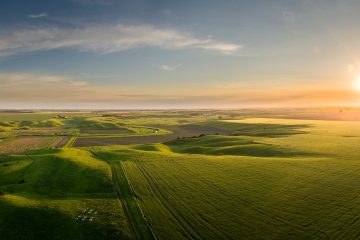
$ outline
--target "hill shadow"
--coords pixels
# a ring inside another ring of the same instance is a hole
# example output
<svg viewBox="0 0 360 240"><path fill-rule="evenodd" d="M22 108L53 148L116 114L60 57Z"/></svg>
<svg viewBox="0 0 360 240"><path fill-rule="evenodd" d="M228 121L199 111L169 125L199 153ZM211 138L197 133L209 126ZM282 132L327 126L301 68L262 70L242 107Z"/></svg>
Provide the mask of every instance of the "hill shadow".
<svg viewBox="0 0 360 240"><path fill-rule="evenodd" d="M299 134L305 134L309 132L304 130L313 126L309 124L280 124L258 123L243 123L216 121L212 121L203 123L204 125L209 126L215 127L226 130L232 132L228 135L239 136L246 136L269 137L273 138L280 137L284 137Z"/></svg>
<svg viewBox="0 0 360 240"><path fill-rule="evenodd" d="M1 239L12 240L65 240L80 240L84 239L89 240L95 240L102 239L106 240L127 239L123 234L110 226L100 225L93 223L77 221L70 216L62 213L56 209L45 207L28 207L18 206L2 201L0 196L0 206L1 210L0 219L0 233Z"/></svg>

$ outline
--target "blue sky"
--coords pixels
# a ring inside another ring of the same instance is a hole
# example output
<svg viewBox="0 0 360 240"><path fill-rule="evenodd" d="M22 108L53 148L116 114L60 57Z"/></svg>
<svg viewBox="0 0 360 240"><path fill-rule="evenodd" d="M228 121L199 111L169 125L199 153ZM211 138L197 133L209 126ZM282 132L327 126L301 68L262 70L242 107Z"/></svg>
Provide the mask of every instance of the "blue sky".
<svg viewBox="0 0 360 240"><path fill-rule="evenodd" d="M359 65L358 57L360 53L358 45L360 36L358 27L360 7L360 1L310 0L287 1L281 0L262 1L208 0L179 1L139 0L126 1L104 0L24 1L2 1L0 11L0 108L161 108L291 106L326 105L357 105L359 101L355 88Z"/></svg>

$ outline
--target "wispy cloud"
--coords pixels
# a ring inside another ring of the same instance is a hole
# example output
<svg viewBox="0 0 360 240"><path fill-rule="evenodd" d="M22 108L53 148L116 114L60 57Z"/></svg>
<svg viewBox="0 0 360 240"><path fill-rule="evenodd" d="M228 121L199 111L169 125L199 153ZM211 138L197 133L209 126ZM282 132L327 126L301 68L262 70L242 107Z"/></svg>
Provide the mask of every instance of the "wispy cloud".
<svg viewBox="0 0 360 240"><path fill-rule="evenodd" d="M284 23L285 23L292 22L290 23L294 22L295 14L294 12L286 10L285 9L282 13L282 14L281 18Z"/></svg>
<svg viewBox="0 0 360 240"><path fill-rule="evenodd" d="M294 34L297 34L298 31L296 22L297 22L298 17L299 17L295 12L287 10L284 10L282 14L281 19L284 25L285 29Z"/></svg>
<svg viewBox="0 0 360 240"><path fill-rule="evenodd" d="M173 71L181 67L181 66L180 64L176 65L172 65L162 64L161 66L160 64L160 69L166 71Z"/></svg>
<svg viewBox="0 0 360 240"><path fill-rule="evenodd" d="M12 88L31 88L28 90L40 89L43 87L57 89L55 88L62 87L60 88L67 87L71 88L78 87L87 86L87 82L82 80L76 80L72 78L54 75L43 75L14 73L12 74L0 74L0 84L4 90L9 90ZM1 93L2 96L5 93Z"/></svg>
<svg viewBox="0 0 360 240"><path fill-rule="evenodd" d="M171 29L163 29L148 25L120 25L111 26L97 26L73 29L54 27L5 31L0 31L0 57L8 56L25 53L64 48L75 48L81 51L86 51L101 54L105 54L123 51L134 48L149 47L153 47L169 49L199 49L216 52L223 54L233 54L243 47L242 45L216 40L212 38L204 38L196 37L189 33L186 33Z"/></svg>
<svg viewBox="0 0 360 240"><path fill-rule="evenodd" d="M35 107L44 106L42 107L59 106L66 103L70 107L81 107L92 108L95 106L121 108L126 106L147 108L162 107L182 107L186 106L207 107L232 107L255 106L301 106L322 105L346 103L354 103L358 102L358 92L345 89L341 89L331 88L325 89L321 86L316 89L312 88L274 88L269 91L269 89L255 89L251 91L241 88L241 86L235 86L231 89L214 88L205 86L201 89L184 87L180 84L173 86L159 88L150 84L140 88L136 86L113 85L109 86L98 84L95 85L83 80L64 76L50 75L20 74L12 73L10 74L0 74L0 108L7 108L10 106L15 106L21 108L31 105Z"/></svg>
<svg viewBox="0 0 360 240"><path fill-rule="evenodd" d="M49 15L45 12L37 14L31 14L27 16L30 18L43 18L48 16Z"/></svg>

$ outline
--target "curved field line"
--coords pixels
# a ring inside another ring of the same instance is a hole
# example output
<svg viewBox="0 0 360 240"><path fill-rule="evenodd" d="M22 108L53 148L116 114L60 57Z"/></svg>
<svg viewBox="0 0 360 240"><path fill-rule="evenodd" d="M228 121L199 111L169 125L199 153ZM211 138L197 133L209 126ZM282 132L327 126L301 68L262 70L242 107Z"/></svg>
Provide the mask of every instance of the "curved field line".
<svg viewBox="0 0 360 240"><path fill-rule="evenodd" d="M137 205L140 212L146 223L146 224L151 232L155 240L159 239L158 238L154 230L146 217L144 213L140 207L140 206L139 202L137 198L134 198L135 202L136 200L136 205ZM130 182L125 170L123 166L122 162L119 163L124 175L127 182L132 193L136 192L135 191L133 186L131 182Z"/></svg>
<svg viewBox="0 0 360 240"><path fill-rule="evenodd" d="M135 222L131 214L130 213L129 208L125 200L122 199L123 194L121 190L120 184L118 182L117 176L117 172L115 168L112 164L108 164L111 168L113 185L116 192L119 200L122 205L123 208L126 216L128 220L132 234L135 240L136 239L141 239L140 235L137 230Z"/></svg>
<svg viewBox="0 0 360 240"><path fill-rule="evenodd" d="M140 234L137 223L134 216L131 213L130 208L131 208L129 203L124 198L125 194L123 192L117 176L117 171L113 164L111 164L108 160L104 159L104 162L108 164L108 165L111 169L112 175L112 180L114 188L114 189L123 208L124 212L129 224L131 233L133 237L133 239L142 239L142 234ZM96 156L96 152L90 151L94 156ZM152 235L153 239L156 239L156 237Z"/></svg>
<svg viewBox="0 0 360 240"><path fill-rule="evenodd" d="M217 239L233 239L228 234L218 228L218 227L211 223L206 221L203 216L197 216L196 212L193 211L191 207L187 204L186 204L180 199L175 196L177 195L172 195L172 199L173 197L177 203L181 205L184 209L186 209L188 213L198 220L197 224L198 223L200 223L203 227L205 231L210 231L215 235L217 236ZM167 192L169 192L165 189L172 187L170 185L166 184L166 181L162 181L164 186L164 190ZM159 179L161 179L161 177L155 172L157 171L151 171L153 172L149 174L155 176ZM215 229L216 231L212 230Z"/></svg>
<svg viewBox="0 0 360 240"><path fill-rule="evenodd" d="M194 233L189 233L192 240L193 239L203 239L201 236L191 225L181 213L177 211L175 207L169 202L166 199L159 188L158 187L153 181L149 181L151 180L151 176L149 174L138 161L139 160L133 160L135 161L137 166L141 173L143 175L151 189L158 199L180 225L185 232L189 232L187 231L190 230ZM178 218L181 217L181 220Z"/></svg>
<svg viewBox="0 0 360 240"><path fill-rule="evenodd" d="M348 226L344 231L337 235L338 236L332 237L337 233L338 233L340 232L336 232L332 234L331 233L331 238L336 240L337 239L345 239L344 236L345 235L346 237L346 233L350 231L348 230L352 230L352 228L360 219L360 217L355 217L353 218L345 224L341 226L343 226L347 225Z"/></svg>
<svg viewBox="0 0 360 240"><path fill-rule="evenodd" d="M259 213L270 218L274 219L274 218L283 223L293 227L296 229L305 233L311 234L319 238L320 239L329 239L329 237L326 233L319 230L307 228L304 228L303 226L291 223L283 217L276 215L270 211L257 207L252 206L251 202L243 199L241 199L242 205L243 205L248 208L250 208ZM188 169L186 169L173 159L167 159L177 165L181 169L188 174L190 174L193 178L197 179L202 182L209 186L211 188L217 191L221 191L224 195L230 198L239 202L240 199L236 199L231 195L227 193L220 187L213 183L214 184L209 184L209 182L202 179L196 174L192 172Z"/></svg>
<svg viewBox="0 0 360 240"><path fill-rule="evenodd" d="M355 225L358 220L359 222L360 218L358 215L355 215L346 222L339 227L342 228L347 228L344 231L334 238L332 239L338 239L345 234L347 230L351 229L351 227ZM349 212L350 212L356 208L356 207L360 205L360 199L359 201L346 211L346 213ZM331 234L330 233L330 237L332 237L338 233L340 232L335 232ZM341 218L341 216L340 215L337 219ZM346 214L344 213L344 214L342 216Z"/></svg>

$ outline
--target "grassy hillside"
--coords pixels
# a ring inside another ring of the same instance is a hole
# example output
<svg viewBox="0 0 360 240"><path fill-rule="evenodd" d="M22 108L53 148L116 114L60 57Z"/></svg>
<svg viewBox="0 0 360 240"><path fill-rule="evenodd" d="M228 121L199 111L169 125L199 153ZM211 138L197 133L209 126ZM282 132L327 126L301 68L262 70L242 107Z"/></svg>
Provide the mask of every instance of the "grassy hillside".
<svg viewBox="0 0 360 240"><path fill-rule="evenodd" d="M152 112L123 112L67 114L66 118L38 113L32 115L12 116L0 121L0 149L8 149L0 155L0 236L6 239L155 239L236 239L295 239L356 239L360 237L358 215L360 211L359 195L360 175L360 154L358 148L360 141L360 122L270 118L270 113L258 113L254 111ZM129 144L130 137L133 145L95 147L91 142L103 142ZM84 148L70 147L78 139L94 139ZM259 115L268 118L245 118ZM284 116L285 112L275 113ZM61 136L66 132L70 136Z"/></svg>
<svg viewBox="0 0 360 240"><path fill-rule="evenodd" d="M0 216L0 235L8 237L4 239L126 239L130 236L126 218L120 203L113 189L110 167L104 161L94 158L90 152L77 149L62 149L60 150L43 150L24 155L10 156L4 156L0 158L0 188L6 194L0 197L0 205L2 210ZM92 221L84 221L75 218L85 210L91 209L97 212Z"/></svg>
<svg viewBox="0 0 360 240"><path fill-rule="evenodd" d="M357 151L360 138L357 134L360 124L355 121L346 126L343 122L274 120L268 124L306 126L307 133L295 134L279 137L259 135L249 136L208 136L175 140L166 145L158 144L150 144L136 145L128 148L107 147L106 151L112 153L112 161L120 163L133 190L133 193L156 235L160 239L338 239L356 239L359 235L360 222L356 220L360 209L360 205L358 200L360 179L360 155ZM240 122L255 124L265 119L248 119ZM252 151L244 151L242 146L247 146ZM342 140L346 142L343 152ZM349 130L353 132L351 138Z"/></svg>
<svg viewBox="0 0 360 240"><path fill-rule="evenodd" d="M122 161L123 166L143 210L160 239L179 239L192 238L221 239L245 237L251 239L326 239L326 236L346 236L348 240L357 235L358 224L354 219L360 210L357 197L360 192L357 187L360 182L359 170L360 166L356 161L341 162L328 159L269 159L242 157L216 157L192 155L181 155L152 152L135 152L118 153L127 161Z"/></svg>
<svg viewBox="0 0 360 240"><path fill-rule="evenodd" d="M213 136L208 136L196 137L188 138L184 138L171 141L166 144L174 151L180 153L200 154L211 155L234 155L245 156L268 157L283 157L302 156L306 156L315 155L309 151L305 152L297 151L290 148L281 147L271 144L262 143L255 140L249 138L229 136Z"/></svg>

